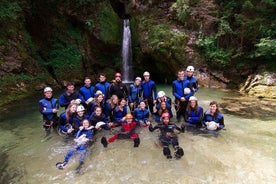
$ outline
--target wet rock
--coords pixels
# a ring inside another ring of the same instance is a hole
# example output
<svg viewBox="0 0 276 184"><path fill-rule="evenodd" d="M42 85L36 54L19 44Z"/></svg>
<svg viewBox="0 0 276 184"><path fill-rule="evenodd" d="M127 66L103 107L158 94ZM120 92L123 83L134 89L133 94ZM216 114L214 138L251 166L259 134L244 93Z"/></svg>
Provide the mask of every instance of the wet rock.
<svg viewBox="0 0 276 184"><path fill-rule="evenodd" d="M259 118L265 120L270 120L272 116L273 117L276 117L276 113L275 109L276 105L276 99L257 98L243 95L240 96L242 97L228 98L230 97L223 98L224 101L220 104L220 108L221 107L223 112L226 113L235 115L240 116L246 118Z"/></svg>
<svg viewBox="0 0 276 184"><path fill-rule="evenodd" d="M242 86L240 89L240 92L248 93L250 95L262 98L276 98L276 74L274 73L266 73L262 74L249 75L246 81Z"/></svg>

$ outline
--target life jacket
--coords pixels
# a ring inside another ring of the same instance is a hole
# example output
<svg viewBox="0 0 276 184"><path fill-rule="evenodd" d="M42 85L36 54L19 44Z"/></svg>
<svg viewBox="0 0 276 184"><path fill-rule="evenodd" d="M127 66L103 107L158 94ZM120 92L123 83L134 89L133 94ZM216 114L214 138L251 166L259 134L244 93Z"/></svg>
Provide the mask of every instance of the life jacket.
<svg viewBox="0 0 276 184"><path fill-rule="evenodd" d="M99 82L95 85L94 92L95 93L99 90L104 94L104 98L107 99L109 97L109 93L110 83L106 82ZM95 97L95 94L94 95Z"/></svg>
<svg viewBox="0 0 276 184"><path fill-rule="evenodd" d="M143 81L141 85L142 85L143 91L143 97L144 99L151 98L152 98L154 94L154 99L157 99L157 94L155 82L151 80L147 81L148 82L144 81Z"/></svg>
<svg viewBox="0 0 276 184"><path fill-rule="evenodd" d="M79 92L80 96L81 94L83 98L86 102L90 97L94 97L94 88L92 85L89 87L84 86L80 88Z"/></svg>

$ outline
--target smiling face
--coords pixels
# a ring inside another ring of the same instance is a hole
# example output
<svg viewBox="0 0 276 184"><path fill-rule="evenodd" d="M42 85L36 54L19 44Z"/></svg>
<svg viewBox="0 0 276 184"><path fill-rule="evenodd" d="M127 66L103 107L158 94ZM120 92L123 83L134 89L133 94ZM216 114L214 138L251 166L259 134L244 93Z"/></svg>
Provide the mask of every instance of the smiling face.
<svg viewBox="0 0 276 184"><path fill-rule="evenodd" d="M126 104L126 100L124 99L123 98L120 102L120 106L125 106Z"/></svg>
<svg viewBox="0 0 276 184"><path fill-rule="evenodd" d="M72 93L74 92L74 87L75 89L74 85L68 85L67 88L67 92Z"/></svg>
<svg viewBox="0 0 276 184"><path fill-rule="evenodd" d="M144 77L145 81L149 81L150 77L150 75L144 75Z"/></svg>
<svg viewBox="0 0 276 184"><path fill-rule="evenodd" d="M217 105L215 104L211 104L210 107L210 111L213 115L215 113L217 109Z"/></svg>
<svg viewBox="0 0 276 184"><path fill-rule="evenodd" d="M190 106L193 108L195 108L197 103L197 101L193 100L191 101L190 102Z"/></svg>
<svg viewBox="0 0 276 184"><path fill-rule="evenodd" d="M45 92L44 94L46 98L50 99L52 96L52 92L48 91L49 92Z"/></svg>
<svg viewBox="0 0 276 184"><path fill-rule="evenodd" d="M85 78L84 84L85 82L85 86L90 87L91 85L91 81L88 77L86 80Z"/></svg>
<svg viewBox="0 0 276 184"><path fill-rule="evenodd" d="M161 109L166 109L166 103L165 102L161 102Z"/></svg>
<svg viewBox="0 0 276 184"><path fill-rule="evenodd" d="M77 108L77 106L75 104L70 107L70 111L71 113L75 113Z"/></svg>
<svg viewBox="0 0 276 184"><path fill-rule="evenodd" d="M167 125L169 122L169 117L164 117L163 120L163 124Z"/></svg>
<svg viewBox="0 0 276 184"><path fill-rule="evenodd" d="M184 79L184 71L179 71L178 74L178 80L183 81Z"/></svg>
<svg viewBox="0 0 276 184"><path fill-rule="evenodd" d="M139 105L142 110L144 110L146 106L145 103L146 102L140 102L140 104Z"/></svg>
<svg viewBox="0 0 276 184"><path fill-rule="evenodd" d="M78 113L77 111L77 115L80 117L83 117L84 115L84 111L80 111Z"/></svg>
<svg viewBox="0 0 276 184"><path fill-rule="evenodd" d="M100 107L96 107L95 110L95 114L96 116L100 116L102 112L102 109Z"/></svg>
<svg viewBox="0 0 276 184"><path fill-rule="evenodd" d="M90 125L89 121L86 119L82 121L82 124L85 129L87 129Z"/></svg>
<svg viewBox="0 0 276 184"><path fill-rule="evenodd" d="M97 98L98 102L102 102L103 100L104 99L102 94L100 94Z"/></svg>
<svg viewBox="0 0 276 184"><path fill-rule="evenodd" d="M105 82L106 81L106 77L104 75L100 75L99 78L100 83L101 82Z"/></svg>

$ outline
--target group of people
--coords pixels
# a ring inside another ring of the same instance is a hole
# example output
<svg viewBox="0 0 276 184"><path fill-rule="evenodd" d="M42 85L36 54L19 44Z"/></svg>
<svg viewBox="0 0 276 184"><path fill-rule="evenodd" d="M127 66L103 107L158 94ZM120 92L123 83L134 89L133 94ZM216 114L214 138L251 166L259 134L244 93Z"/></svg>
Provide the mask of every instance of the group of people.
<svg viewBox="0 0 276 184"><path fill-rule="evenodd" d="M98 83L93 86L89 77L84 78L84 86L77 92L73 83L68 82L66 86L66 91L60 96L59 100L53 97L53 91L51 87L44 88L44 98L39 101L39 110L43 115L43 125L47 136L54 126L60 135L74 135L77 146L68 152L63 162L57 163L57 167L61 169L66 165L72 155L77 151L81 152L79 169L83 164L87 149L93 142L93 137L100 129L109 130L116 127L121 126L121 131L110 138L102 137L101 142L104 147L119 138L131 138L134 143L134 147L138 147L140 143L139 135L135 131L137 127L148 127L149 131L160 130L160 141L163 147L163 153L168 159L172 158L169 144L171 144L175 150L174 158L179 159L184 155L183 149L179 146L177 137L174 131L175 129L183 133L189 127L214 131L224 128L224 122L223 115L219 112L218 103L213 100L210 104L210 109L204 112L202 107L198 105L198 101L195 94L198 90L197 79L193 76L194 70L194 66L189 66L184 70L179 70L177 74L177 79L172 82L172 93L174 97L174 101L163 91L158 92L154 81L150 79L150 74L147 70L143 74L144 79L136 77L134 82L128 86L122 82L120 73L116 73L112 83L107 82L105 74L100 74ZM171 122L173 115L172 106L174 106L176 114L176 119L179 125ZM58 116L59 106L64 107L65 111ZM154 127L152 120L157 121Z"/></svg>

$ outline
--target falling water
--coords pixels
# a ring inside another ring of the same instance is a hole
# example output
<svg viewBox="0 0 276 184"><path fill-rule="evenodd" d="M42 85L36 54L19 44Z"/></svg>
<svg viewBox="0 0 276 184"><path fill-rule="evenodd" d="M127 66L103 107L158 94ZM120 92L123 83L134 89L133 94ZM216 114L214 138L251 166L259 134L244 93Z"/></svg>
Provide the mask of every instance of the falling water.
<svg viewBox="0 0 276 184"><path fill-rule="evenodd" d="M132 79L133 79L132 62L132 52L131 37L130 24L129 19L124 19L123 37L122 50L122 64L123 82L126 83L131 83Z"/></svg>

